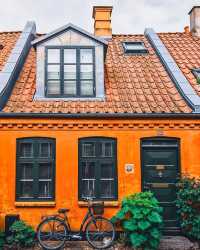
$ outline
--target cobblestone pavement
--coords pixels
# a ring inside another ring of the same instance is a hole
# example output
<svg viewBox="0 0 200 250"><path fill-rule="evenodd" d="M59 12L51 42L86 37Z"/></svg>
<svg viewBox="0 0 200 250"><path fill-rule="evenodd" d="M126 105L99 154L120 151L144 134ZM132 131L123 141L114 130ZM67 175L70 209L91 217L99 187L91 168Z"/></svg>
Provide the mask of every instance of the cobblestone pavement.
<svg viewBox="0 0 200 250"><path fill-rule="evenodd" d="M163 237L160 244L159 250L200 250L197 243L193 243L186 238L184 237L179 236L173 237L175 236L171 237ZM79 241L74 242L70 241L71 242L66 242L66 245L64 249L63 250L91 250L94 249L90 247L87 242ZM116 244L112 247L108 249L111 250L131 250L131 248L125 248L124 246L117 244ZM35 248L33 249L35 250L43 250L39 247Z"/></svg>

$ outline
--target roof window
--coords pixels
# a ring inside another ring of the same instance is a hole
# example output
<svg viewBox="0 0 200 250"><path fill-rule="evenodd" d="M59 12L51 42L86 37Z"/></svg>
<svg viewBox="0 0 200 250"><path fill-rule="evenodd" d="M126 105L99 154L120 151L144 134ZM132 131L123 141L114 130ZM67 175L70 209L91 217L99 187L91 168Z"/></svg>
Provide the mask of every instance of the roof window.
<svg viewBox="0 0 200 250"><path fill-rule="evenodd" d="M123 42L124 53L125 52L127 54L144 54L148 53L148 51L143 42Z"/></svg>
<svg viewBox="0 0 200 250"><path fill-rule="evenodd" d="M192 69L192 72L197 80L197 83L200 84L200 68L194 68L196 69Z"/></svg>
<svg viewBox="0 0 200 250"><path fill-rule="evenodd" d="M0 45L0 49L1 51L4 47L1 43Z"/></svg>

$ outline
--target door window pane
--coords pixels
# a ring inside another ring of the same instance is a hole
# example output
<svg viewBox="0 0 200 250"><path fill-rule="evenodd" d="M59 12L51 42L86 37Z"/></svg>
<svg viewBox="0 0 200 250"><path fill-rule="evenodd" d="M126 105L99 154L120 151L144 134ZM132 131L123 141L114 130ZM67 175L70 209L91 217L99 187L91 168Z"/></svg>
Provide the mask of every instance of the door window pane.
<svg viewBox="0 0 200 250"><path fill-rule="evenodd" d="M64 63L76 63L76 49L65 49L64 52Z"/></svg>
<svg viewBox="0 0 200 250"><path fill-rule="evenodd" d="M81 79L93 79L93 65L81 65Z"/></svg>
<svg viewBox="0 0 200 250"><path fill-rule="evenodd" d="M60 49L48 49L48 63L60 63Z"/></svg>
<svg viewBox="0 0 200 250"><path fill-rule="evenodd" d="M48 79L60 79L60 66L58 65L48 65Z"/></svg>
<svg viewBox="0 0 200 250"><path fill-rule="evenodd" d="M81 96L93 96L94 92L93 91L93 81L81 81Z"/></svg>
<svg viewBox="0 0 200 250"><path fill-rule="evenodd" d="M33 157L33 147L32 143L21 143L20 150L20 156L23 157Z"/></svg>
<svg viewBox="0 0 200 250"><path fill-rule="evenodd" d="M48 86L47 91L48 89L48 94L53 94L51 95L60 94L60 81L55 81L57 80L51 81L53 80L49 81L51 80L48 81Z"/></svg>
<svg viewBox="0 0 200 250"><path fill-rule="evenodd" d="M87 143L83 143L82 146L82 157L94 157L95 155L95 144L91 142L91 143L89 142Z"/></svg>
<svg viewBox="0 0 200 250"><path fill-rule="evenodd" d="M64 79L76 79L76 65L64 65Z"/></svg>
<svg viewBox="0 0 200 250"><path fill-rule="evenodd" d="M70 80L64 82L64 94L69 95L76 95L76 81L68 81Z"/></svg>
<svg viewBox="0 0 200 250"><path fill-rule="evenodd" d="M92 49L81 49L80 52L80 62L83 63L92 63L93 61L93 56Z"/></svg>

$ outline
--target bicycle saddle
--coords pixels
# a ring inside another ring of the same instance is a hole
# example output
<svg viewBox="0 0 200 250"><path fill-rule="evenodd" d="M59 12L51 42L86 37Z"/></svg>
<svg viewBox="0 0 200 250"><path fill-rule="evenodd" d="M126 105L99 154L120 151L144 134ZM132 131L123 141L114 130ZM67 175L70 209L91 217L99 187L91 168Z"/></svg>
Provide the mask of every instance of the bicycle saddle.
<svg viewBox="0 0 200 250"><path fill-rule="evenodd" d="M69 211L70 210L66 208L62 208L58 210L58 213L65 213Z"/></svg>

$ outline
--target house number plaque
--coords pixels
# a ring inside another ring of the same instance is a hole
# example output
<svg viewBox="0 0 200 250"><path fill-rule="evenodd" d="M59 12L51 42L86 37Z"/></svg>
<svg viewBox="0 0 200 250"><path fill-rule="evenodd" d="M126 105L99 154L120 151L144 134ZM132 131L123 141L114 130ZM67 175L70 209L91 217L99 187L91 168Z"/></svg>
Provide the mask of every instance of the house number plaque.
<svg viewBox="0 0 200 250"><path fill-rule="evenodd" d="M132 173L134 173L134 164L128 164L130 163L126 164L125 165L125 171L127 174Z"/></svg>

